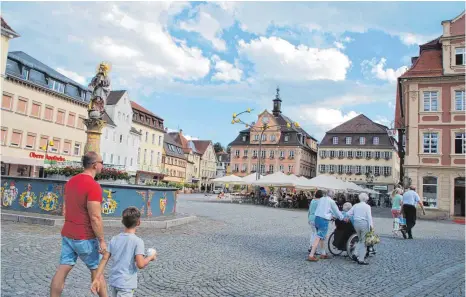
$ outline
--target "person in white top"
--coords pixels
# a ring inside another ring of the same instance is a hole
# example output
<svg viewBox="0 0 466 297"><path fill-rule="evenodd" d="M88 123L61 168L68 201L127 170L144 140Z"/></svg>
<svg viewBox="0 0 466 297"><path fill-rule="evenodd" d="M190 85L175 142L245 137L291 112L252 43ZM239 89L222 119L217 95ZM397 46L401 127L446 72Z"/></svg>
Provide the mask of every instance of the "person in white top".
<svg viewBox="0 0 466 297"><path fill-rule="evenodd" d="M416 192L416 187L413 185L411 185L408 191L405 192L402 197L402 212L406 220L406 232L408 235L408 239L413 239L412 234L412 229L416 223L416 208L417 204L422 210L425 216L425 212L423 204L419 196ZM406 240L406 236L405 232L401 232L403 236Z"/></svg>
<svg viewBox="0 0 466 297"><path fill-rule="evenodd" d="M358 236L358 243L356 247L355 252L353 256L353 260L357 261L361 265L369 265L365 260L366 251L365 240L365 236L370 230L374 228L373 223L371 212L371 207L367 203L369 196L365 193L360 193L359 198L360 202L354 205L347 213L347 217L353 217L353 225L355 229Z"/></svg>
<svg viewBox="0 0 466 297"><path fill-rule="evenodd" d="M320 242L322 253L319 258L322 259L327 259L330 257L326 255L324 246L326 237L328 230L328 225L330 220L335 217L343 221L343 214L339 211L338 207L335 202L332 198L334 194L333 190L329 190L326 196L320 198L319 202L315 211L315 224L317 235L312 246L311 251L308 256L308 260L314 262L318 261L318 258L315 257L315 253Z"/></svg>

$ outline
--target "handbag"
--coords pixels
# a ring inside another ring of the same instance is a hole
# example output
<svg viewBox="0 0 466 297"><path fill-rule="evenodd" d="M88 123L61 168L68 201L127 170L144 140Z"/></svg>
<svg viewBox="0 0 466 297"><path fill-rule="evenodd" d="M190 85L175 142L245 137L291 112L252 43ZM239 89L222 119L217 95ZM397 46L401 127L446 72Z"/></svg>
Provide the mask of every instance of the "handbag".
<svg viewBox="0 0 466 297"><path fill-rule="evenodd" d="M377 244L380 243L380 237L372 230L370 230L367 234L366 232L365 241L365 245L368 246L372 246Z"/></svg>

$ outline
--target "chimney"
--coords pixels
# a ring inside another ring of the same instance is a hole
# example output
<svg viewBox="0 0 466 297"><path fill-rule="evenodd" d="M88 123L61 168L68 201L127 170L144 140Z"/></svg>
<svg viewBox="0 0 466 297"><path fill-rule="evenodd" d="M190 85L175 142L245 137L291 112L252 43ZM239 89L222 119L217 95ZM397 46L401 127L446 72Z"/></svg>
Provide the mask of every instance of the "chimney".
<svg viewBox="0 0 466 297"><path fill-rule="evenodd" d="M179 131L180 136L181 135L183 135L183 130L181 128Z"/></svg>
<svg viewBox="0 0 466 297"><path fill-rule="evenodd" d="M414 65L418 58L419 57L412 57L411 60L412 65Z"/></svg>

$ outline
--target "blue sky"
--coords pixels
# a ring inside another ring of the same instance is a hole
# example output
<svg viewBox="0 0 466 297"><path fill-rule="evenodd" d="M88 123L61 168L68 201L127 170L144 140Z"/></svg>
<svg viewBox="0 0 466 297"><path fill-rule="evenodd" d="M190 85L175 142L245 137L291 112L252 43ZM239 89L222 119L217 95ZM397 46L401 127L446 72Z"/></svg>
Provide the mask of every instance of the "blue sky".
<svg viewBox="0 0 466 297"><path fill-rule="evenodd" d="M113 89L129 89L131 98L164 118L166 127L173 129L181 128L189 136L221 142L225 145L232 141L243 127L230 124L232 114L253 107L254 113L242 119L254 122L256 114L271 108L276 86L280 86L283 112L304 127L306 131L320 140L327 130L361 113L383 124L390 126L394 116L395 80L410 64L410 57L418 54L418 45L442 35L441 21L452 19L464 11L464 2L208 2L104 2L100 3L82 2L3 2L2 14L10 26L22 36L10 42L10 51L21 50L80 83L88 84L98 63L103 60L111 62Z"/></svg>

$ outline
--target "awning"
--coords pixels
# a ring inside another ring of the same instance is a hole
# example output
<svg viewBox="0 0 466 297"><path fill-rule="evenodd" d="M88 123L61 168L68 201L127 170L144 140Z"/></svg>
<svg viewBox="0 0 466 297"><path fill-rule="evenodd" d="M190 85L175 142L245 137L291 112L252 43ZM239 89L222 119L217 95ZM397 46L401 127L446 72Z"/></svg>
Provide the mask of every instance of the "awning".
<svg viewBox="0 0 466 297"><path fill-rule="evenodd" d="M9 164L25 165L34 166L44 166L44 160L38 159L29 158L25 158L9 156L3 156L2 154L1 158L1 162L3 162Z"/></svg>

